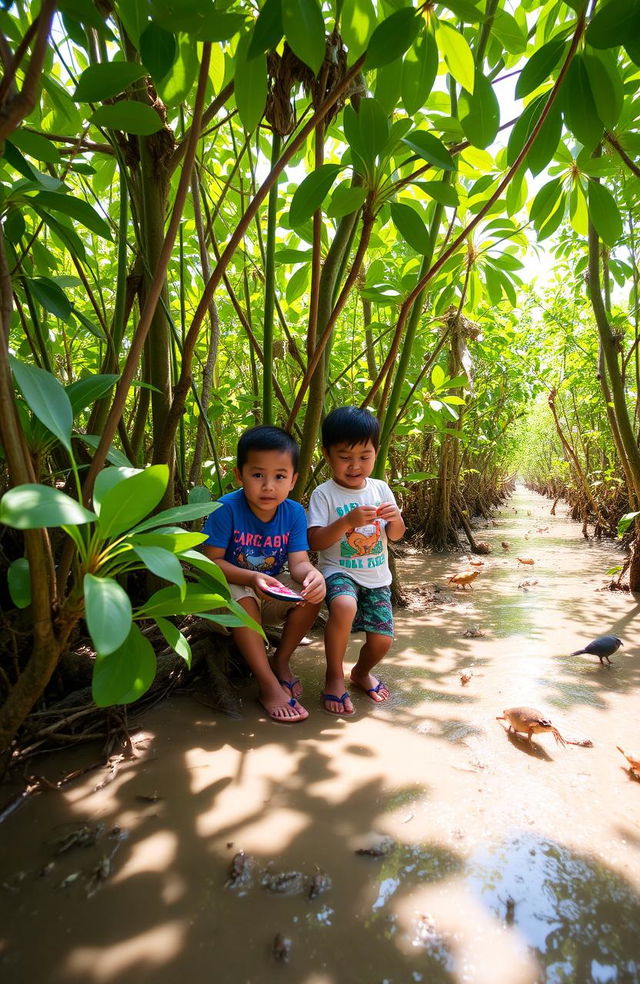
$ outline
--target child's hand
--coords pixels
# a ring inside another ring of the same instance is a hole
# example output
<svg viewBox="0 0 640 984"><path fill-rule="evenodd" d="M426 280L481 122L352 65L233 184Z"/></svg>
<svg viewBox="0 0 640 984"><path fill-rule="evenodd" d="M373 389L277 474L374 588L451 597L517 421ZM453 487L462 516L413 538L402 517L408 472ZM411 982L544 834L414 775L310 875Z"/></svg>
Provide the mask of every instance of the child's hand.
<svg viewBox="0 0 640 984"><path fill-rule="evenodd" d="M256 573L252 587L258 591L263 592L268 588L274 588L277 590L282 584L275 578L260 572Z"/></svg>
<svg viewBox="0 0 640 984"><path fill-rule="evenodd" d="M349 522L349 526L355 528L372 524L375 519L377 514L377 510L375 506L364 505L354 509L347 514L345 518Z"/></svg>
<svg viewBox="0 0 640 984"><path fill-rule="evenodd" d="M312 568L305 577L302 583L302 589L301 593L305 600L313 604L317 604L321 602L325 596L326 590L326 586L324 578L318 569Z"/></svg>
<svg viewBox="0 0 640 984"><path fill-rule="evenodd" d="M380 504L377 510L377 516L389 523L391 523L397 520L401 519L401 513L399 508L393 502L385 502Z"/></svg>

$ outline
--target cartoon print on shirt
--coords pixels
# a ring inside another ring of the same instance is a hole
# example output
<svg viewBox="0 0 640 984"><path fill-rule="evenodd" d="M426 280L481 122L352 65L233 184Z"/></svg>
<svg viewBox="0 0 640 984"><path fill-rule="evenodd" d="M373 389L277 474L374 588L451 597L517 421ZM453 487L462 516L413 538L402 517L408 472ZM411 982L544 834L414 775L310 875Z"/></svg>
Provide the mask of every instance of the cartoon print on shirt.
<svg viewBox="0 0 640 984"><path fill-rule="evenodd" d="M341 557L358 557L369 556L381 553L383 549L381 534L381 523L376 519L372 524L356 528L351 528L346 531L345 539L341 541Z"/></svg>
<svg viewBox="0 0 640 984"><path fill-rule="evenodd" d="M247 569L268 572L276 565L277 554L267 555L260 553L256 553L252 554L246 551L236 555L236 559L238 566Z"/></svg>

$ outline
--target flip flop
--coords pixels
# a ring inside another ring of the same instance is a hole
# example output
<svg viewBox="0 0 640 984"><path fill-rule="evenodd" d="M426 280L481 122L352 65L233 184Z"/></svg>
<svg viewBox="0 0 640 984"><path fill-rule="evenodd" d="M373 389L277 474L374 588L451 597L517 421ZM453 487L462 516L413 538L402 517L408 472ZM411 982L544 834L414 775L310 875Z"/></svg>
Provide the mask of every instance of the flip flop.
<svg viewBox="0 0 640 984"><path fill-rule="evenodd" d="M267 708L262 701L258 697L258 702L271 721L280 724L299 723L307 719L308 715L305 717L300 716L296 717L283 717L275 716L272 711L271 713ZM292 697L289 701L286 702L290 707L295 708L296 706L302 707L295 698Z"/></svg>
<svg viewBox="0 0 640 984"><path fill-rule="evenodd" d="M293 699L293 689L297 684L301 684L300 678L295 678L290 681L278 678L278 683L287 688ZM296 695L298 697L302 696L303 691L301 686L300 694Z"/></svg>
<svg viewBox="0 0 640 984"><path fill-rule="evenodd" d="M354 684L370 696L370 698L375 704L383 703L390 698L386 697L381 701L377 701L373 698L372 694L378 694L383 687L387 689L385 685L381 679L378 683L374 688L366 688L362 687L358 684Z"/></svg>
<svg viewBox="0 0 640 984"><path fill-rule="evenodd" d="M349 692L345 691L342 696L339 697L335 695L326 693L321 693L321 701L334 701L337 703L342 704L342 711L332 711L325 706L324 707L324 711L335 716L340 715L352 716L355 712L355 708L348 712L345 708L345 701L350 698Z"/></svg>

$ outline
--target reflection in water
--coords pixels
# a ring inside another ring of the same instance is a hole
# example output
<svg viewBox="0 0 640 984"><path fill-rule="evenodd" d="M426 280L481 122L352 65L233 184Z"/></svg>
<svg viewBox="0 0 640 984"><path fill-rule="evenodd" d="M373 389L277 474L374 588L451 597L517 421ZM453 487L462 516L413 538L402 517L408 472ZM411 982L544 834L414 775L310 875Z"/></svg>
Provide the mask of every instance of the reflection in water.
<svg viewBox="0 0 640 984"><path fill-rule="evenodd" d="M470 887L498 917L505 919L506 899L514 900L513 924L535 950L546 970L546 984L570 982L636 982L640 980L640 897L616 874L593 859L576 854L555 842L542 840L530 834L522 834L502 844L484 848L469 859L466 880Z"/></svg>

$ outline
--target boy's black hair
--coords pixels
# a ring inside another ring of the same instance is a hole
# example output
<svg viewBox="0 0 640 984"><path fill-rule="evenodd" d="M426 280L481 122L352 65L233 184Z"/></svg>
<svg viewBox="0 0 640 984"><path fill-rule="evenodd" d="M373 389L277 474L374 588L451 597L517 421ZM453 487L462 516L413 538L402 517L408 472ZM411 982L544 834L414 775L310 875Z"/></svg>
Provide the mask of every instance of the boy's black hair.
<svg viewBox="0 0 640 984"><path fill-rule="evenodd" d="M379 441L380 425L376 416L368 410L353 406L337 407L329 413L322 423L322 446L327 449L338 444L345 443L350 447L371 442L377 452Z"/></svg>
<svg viewBox="0 0 640 984"><path fill-rule="evenodd" d="M264 425L259 425L246 430L240 437L237 447L237 469L241 471L250 451L280 451L290 454L294 473L298 471L299 453L299 448L293 437L280 427Z"/></svg>

